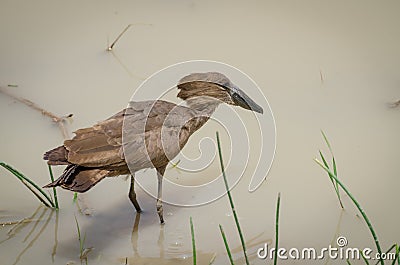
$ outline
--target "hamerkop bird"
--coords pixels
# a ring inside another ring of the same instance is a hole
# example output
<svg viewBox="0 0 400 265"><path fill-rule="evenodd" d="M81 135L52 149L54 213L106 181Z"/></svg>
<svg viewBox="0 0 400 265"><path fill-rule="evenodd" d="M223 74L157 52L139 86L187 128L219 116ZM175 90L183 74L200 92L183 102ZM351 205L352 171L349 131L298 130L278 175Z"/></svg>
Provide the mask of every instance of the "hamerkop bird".
<svg viewBox="0 0 400 265"><path fill-rule="evenodd" d="M177 86L179 90L178 97L185 101L186 106L182 106L169 102L161 100L130 102L127 108L91 127L77 130L73 139L65 141L63 145L45 153L44 158L49 165L67 165L61 176L55 181L45 186L46 188L60 186L65 189L77 192L85 192L106 177L110 177L127 174L131 174L129 197L137 212L141 211L134 189L134 175L136 171L147 168L155 168L158 176L158 193L156 207L161 223L164 223L161 196L162 198L162 180L167 164L179 153L193 133L206 123L220 103L225 103L242 107L263 114L263 109L258 105L224 75L216 72L194 73L184 77L180 80Z"/></svg>

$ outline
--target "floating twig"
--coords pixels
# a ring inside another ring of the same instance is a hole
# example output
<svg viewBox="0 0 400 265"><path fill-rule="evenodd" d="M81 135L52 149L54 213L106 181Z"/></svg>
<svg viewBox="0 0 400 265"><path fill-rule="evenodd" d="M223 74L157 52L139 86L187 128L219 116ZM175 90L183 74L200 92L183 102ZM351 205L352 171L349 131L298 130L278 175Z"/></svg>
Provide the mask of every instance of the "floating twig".
<svg viewBox="0 0 400 265"><path fill-rule="evenodd" d="M143 25L152 26L152 24L142 23L136 23L132 24L128 24L125 28L117 37L112 44L108 46L107 51L112 51L113 49L113 48L118 41L126 32L131 26L136 25Z"/></svg>
<svg viewBox="0 0 400 265"><path fill-rule="evenodd" d="M19 102L22 103L31 108L42 113L42 115L49 117L52 121L56 123L60 129L64 139L70 139L68 131L65 126L64 121L73 116L73 114L69 114L61 117L59 117L51 112L44 109L35 103L29 100L22 97L17 96L9 92L7 89L0 87L0 92L1 92L6 95Z"/></svg>

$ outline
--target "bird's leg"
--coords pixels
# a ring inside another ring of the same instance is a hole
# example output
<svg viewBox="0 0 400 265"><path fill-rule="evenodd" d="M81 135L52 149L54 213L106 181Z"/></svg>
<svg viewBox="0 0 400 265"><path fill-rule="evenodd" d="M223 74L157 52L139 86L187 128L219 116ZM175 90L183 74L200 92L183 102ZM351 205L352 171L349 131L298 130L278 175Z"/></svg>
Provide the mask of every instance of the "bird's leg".
<svg viewBox="0 0 400 265"><path fill-rule="evenodd" d="M142 211L138 203L136 198L136 194L134 188L135 177L134 174L131 174L131 181L129 194L129 198L134 206L137 212L140 213Z"/></svg>
<svg viewBox="0 0 400 265"><path fill-rule="evenodd" d="M155 169L157 170L158 184L158 190L156 206L157 212L159 216L160 222L162 224L164 224L163 212L162 199L162 183L164 172L165 172L166 166L163 167Z"/></svg>

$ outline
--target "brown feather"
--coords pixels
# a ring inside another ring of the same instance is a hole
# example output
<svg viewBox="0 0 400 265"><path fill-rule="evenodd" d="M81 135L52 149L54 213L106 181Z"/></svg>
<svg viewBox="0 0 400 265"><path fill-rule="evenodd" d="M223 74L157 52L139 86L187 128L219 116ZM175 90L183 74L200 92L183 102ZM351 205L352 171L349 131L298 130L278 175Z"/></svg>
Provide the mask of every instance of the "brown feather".
<svg viewBox="0 0 400 265"><path fill-rule="evenodd" d="M48 160L47 164L48 163L50 165L68 165L69 163L67 160L67 156L68 152L63 145L53 149L45 153L43 157L44 160Z"/></svg>
<svg viewBox="0 0 400 265"><path fill-rule="evenodd" d="M45 187L61 186L66 189L82 192L90 188L105 177L115 176L130 173L130 169L136 171L146 168L158 168L165 167L171 159L177 155L189 139L190 135L204 124L209 119L206 117L198 118L195 110L157 99L156 101L131 102L127 109L121 111L106 120L102 121L91 127L77 130L74 137L70 140L65 140L64 145L46 153L44 158L49 160L48 163L53 165L60 164L69 164L60 178ZM123 151L123 144L125 149L128 153ZM124 135L124 143L121 142ZM129 161L129 168L126 162Z"/></svg>
<svg viewBox="0 0 400 265"><path fill-rule="evenodd" d="M77 192L84 192L91 188L103 179L110 173L108 170L94 169L87 168L75 165L69 165L65 170L63 174L55 181L43 187L46 188L60 186L66 189Z"/></svg>

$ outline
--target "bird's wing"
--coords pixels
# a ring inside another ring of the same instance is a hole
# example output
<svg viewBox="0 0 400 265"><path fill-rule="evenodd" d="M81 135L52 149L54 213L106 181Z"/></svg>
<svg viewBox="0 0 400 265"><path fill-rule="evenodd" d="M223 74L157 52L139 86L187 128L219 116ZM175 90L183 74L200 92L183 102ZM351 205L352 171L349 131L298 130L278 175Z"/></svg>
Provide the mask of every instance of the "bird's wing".
<svg viewBox="0 0 400 265"><path fill-rule="evenodd" d="M189 108L177 105L173 103L159 100L151 102L131 102L129 109L126 113L123 136L124 140L123 146L125 159L130 167L138 170L143 168L164 166L179 153L181 149L187 141L190 135L190 129L187 122L191 120L196 116L194 111ZM138 111L143 114L138 115Z"/></svg>
<svg viewBox="0 0 400 265"><path fill-rule="evenodd" d="M67 158L68 162L72 164L88 167L102 167L115 164L115 166L124 162L120 153L121 145L120 141L123 121L122 111L106 120L102 121L91 127L80 129L74 132L75 136L73 139L64 141L64 147L68 150Z"/></svg>
<svg viewBox="0 0 400 265"><path fill-rule="evenodd" d="M158 101L151 101L131 102L128 107L107 119L98 123L91 127L77 130L73 139L65 141L64 145L68 152L68 162L74 164L89 167L95 167L120 166L125 164L125 159L122 144L122 137L126 143L130 143L129 150L135 151L132 155L134 159L143 161L149 157L147 154L151 152L151 160L156 159L162 155L158 146L161 143L155 139L162 138L163 132L171 133L173 130L178 132L185 120L190 119L194 115L192 110L166 101L156 100ZM183 132L182 136L188 134ZM151 139L151 144L147 141Z"/></svg>

